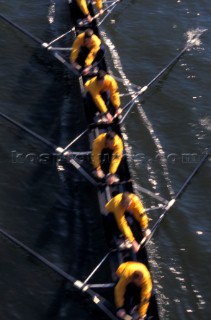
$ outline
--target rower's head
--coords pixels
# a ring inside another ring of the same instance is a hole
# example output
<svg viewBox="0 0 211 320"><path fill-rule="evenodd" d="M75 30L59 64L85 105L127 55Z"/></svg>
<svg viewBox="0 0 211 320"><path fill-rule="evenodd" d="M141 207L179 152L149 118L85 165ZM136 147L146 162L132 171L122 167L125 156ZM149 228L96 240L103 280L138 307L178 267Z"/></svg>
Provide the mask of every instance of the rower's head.
<svg viewBox="0 0 211 320"><path fill-rule="evenodd" d="M105 147L109 149L113 149L115 136L117 134L113 131L110 131L106 133L105 140Z"/></svg>
<svg viewBox="0 0 211 320"><path fill-rule="evenodd" d="M104 83L106 72L103 70L99 70L97 74L97 79L96 77L98 85L102 85Z"/></svg>
<svg viewBox="0 0 211 320"><path fill-rule="evenodd" d="M130 193L129 192L125 192L122 194L121 205L126 211L128 209L131 203Z"/></svg>
<svg viewBox="0 0 211 320"><path fill-rule="evenodd" d="M132 281L137 287L141 287L142 285L143 280L143 276L142 272L138 271L135 271L132 276Z"/></svg>
<svg viewBox="0 0 211 320"><path fill-rule="evenodd" d="M90 28L89 28L85 30L84 35L84 43L86 46L90 44L91 42L92 37L94 33L92 29Z"/></svg>

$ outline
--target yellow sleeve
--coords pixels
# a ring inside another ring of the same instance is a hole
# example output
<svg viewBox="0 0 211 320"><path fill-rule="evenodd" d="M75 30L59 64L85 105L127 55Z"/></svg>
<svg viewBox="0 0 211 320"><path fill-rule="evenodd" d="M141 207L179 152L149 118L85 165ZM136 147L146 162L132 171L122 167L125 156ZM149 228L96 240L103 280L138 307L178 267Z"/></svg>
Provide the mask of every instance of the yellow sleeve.
<svg viewBox="0 0 211 320"><path fill-rule="evenodd" d="M92 148L92 162L93 166L96 170L101 168L100 162L101 154L103 148L103 144L102 139L99 138L99 136L94 140Z"/></svg>
<svg viewBox="0 0 211 320"><path fill-rule="evenodd" d="M96 106L102 114L108 111L107 107L101 95L100 94L95 81L91 82L91 80L88 80L85 84L85 88L88 90L91 95L94 102Z"/></svg>
<svg viewBox="0 0 211 320"><path fill-rule="evenodd" d="M127 288L128 281L125 280L127 279L120 278L120 279L115 287L114 293L115 297L115 303L117 308L122 308L124 305L124 297L126 290L126 286Z"/></svg>
<svg viewBox="0 0 211 320"><path fill-rule="evenodd" d="M139 311L139 316L142 318L147 312L151 295L152 287L152 283L150 278L149 278L145 280L142 287L140 300Z"/></svg>
<svg viewBox="0 0 211 320"><path fill-rule="evenodd" d="M81 44L81 40L78 36L73 43L73 44L70 56L70 62L73 63L75 62L78 56L80 50Z"/></svg>
<svg viewBox="0 0 211 320"><path fill-rule="evenodd" d="M102 4L102 0L96 0L96 5L98 10L102 9L103 5Z"/></svg>
<svg viewBox="0 0 211 320"><path fill-rule="evenodd" d="M140 227L143 229L146 229L148 226L148 217L143 206L141 202L136 195L133 199L133 207L132 211L135 219L140 223Z"/></svg>
<svg viewBox="0 0 211 320"><path fill-rule="evenodd" d="M84 85L85 89L88 91L90 91L91 81L92 79L88 80L87 80Z"/></svg>
<svg viewBox="0 0 211 320"><path fill-rule="evenodd" d="M117 84L115 80L116 79L110 78L110 83L109 87L111 88L109 88L110 94L110 99L112 103L116 109L120 106L120 100L118 88Z"/></svg>
<svg viewBox="0 0 211 320"><path fill-rule="evenodd" d="M126 239L127 239L131 242L133 242L135 239L131 230L124 215L117 221L117 225L118 224L120 230L124 235Z"/></svg>
<svg viewBox="0 0 211 320"><path fill-rule="evenodd" d="M85 61L85 66L87 67L91 65L95 58L98 51L99 51L101 42L99 38L95 35L93 35L92 37L93 41L92 39L92 44L91 49Z"/></svg>
<svg viewBox="0 0 211 320"><path fill-rule="evenodd" d="M109 173L114 174L115 174L118 168L122 158L123 150L123 144L121 139L119 137L118 139L112 154L112 157L109 169Z"/></svg>
<svg viewBox="0 0 211 320"><path fill-rule="evenodd" d="M82 12L85 16L89 14L89 10L88 9L86 0L76 0L78 6Z"/></svg>
<svg viewBox="0 0 211 320"><path fill-rule="evenodd" d="M132 242L135 240L135 239L130 228L124 215L124 209L120 209L116 204L115 206L115 200L113 200L117 197L113 198L105 205L106 210L109 212L113 213L117 224L119 229L125 237L127 239Z"/></svg>
<svg viewBox="0 0 211 320"><path fill-rule="evenodd" d="M114 208L113 203L114 205L114 201L113 198L108 202L106 203L105 208L108 212L113 212Z"/></svg>
<svg viewBox="0 0 211 320"><path fill-rule="evenodd" d="M102 97L99 93L94 93L90 92L95 104L98 109L99 109L100 113L104 113L108 111L107 107Z"/></svg>
<svg viewBox="0 0 211 320"><path fill-rule="evenodd" d="M114 212L114 215L118 226L121 232L122 232L126 239L127 239L131 242L133 242L135 239L131 230L124 215L124 211L123 213Z"/></svg>

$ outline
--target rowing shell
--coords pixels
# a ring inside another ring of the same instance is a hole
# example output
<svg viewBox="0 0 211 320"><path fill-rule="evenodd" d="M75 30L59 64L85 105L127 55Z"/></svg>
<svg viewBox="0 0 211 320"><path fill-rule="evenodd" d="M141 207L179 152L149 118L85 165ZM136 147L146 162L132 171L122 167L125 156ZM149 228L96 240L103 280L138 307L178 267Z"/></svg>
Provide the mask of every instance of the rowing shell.
<svg viewBox="0 0 211 320"><path fill-rule="evenodd" d="M149 267L146 250L145 248L136 254L129 248L125 247L121 250L119 245L122 240L121 236L117 235L111 233L108 217L105 213L104 206L115 195L125 191L134 192L133 185L127 161L127 155L125 154L118 170L118 174L121 182L110 186L105 183L97 185L97 190L99 205L99 210L102 216L105 233L112 242L108 242L108 250L112 250L115 246L115 250L111 251L109 258L110 259L111 279L113 281L113 285L102 284L100 287L98 284L90 284L91 287L98 288L98 287L103 288L110 287L113 292L114 283L117 279L115 275L116 270L120 264L126 261L138 261L144 263ZM117 117L112 125L92 125L94 115L93 111L89 112L86 110L94 110L91 106L87 105L88 102L84 98L84 105L85 113L89 127L88 132L90 145L90 149L93 141L99 134L106 132L111 129L115 131L122 139L121 128ZM69 2L71 18L76 31L75 35L76 35L83 31L88 27L92 28L99 38L100 36L99 30L97 24L97 20L93 20L90 24L83 26L79 23L83 17L74 2L67 1ZM155 295L151 299L148 313L148 317L157 320L159 319L158 310ZM142 239L142 234L139 225L135 220L132 220L132 228L137 239ZM166 204L166 201L152 192L144 188L143 187L143 192L149 196L155 198L159 203ZM84 82L88 79L81 76L79 79L82 97L84 97ZM103 58L98 65L98 68L103 70L108 71L105 59ZM93 6L90 3L89 10L92 16L94 16ZM111 113L114 113L114 107L110 104L110 109ZM114 300L108 298L114 307ZM110 296L113 296L112 291Z"/></svg>

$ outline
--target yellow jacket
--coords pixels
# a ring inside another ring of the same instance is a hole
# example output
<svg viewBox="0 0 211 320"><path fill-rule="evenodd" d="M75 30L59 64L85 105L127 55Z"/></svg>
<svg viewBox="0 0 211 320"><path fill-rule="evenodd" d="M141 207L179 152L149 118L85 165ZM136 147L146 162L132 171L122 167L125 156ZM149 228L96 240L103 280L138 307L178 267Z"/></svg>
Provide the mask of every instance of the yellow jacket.
<svg viewBox="0 0 211 320"><path fill-rule="evenodd" d="M100 48L101 42L101 40L96 36L98 35L93 34L91 38L91 43L88 47L89 51L90 50L88 55L85 61L85 67L90 66L95 58L96 55ZM84 41L85 31L77 36L73 43L72 50L70 56L70 62L72 63L76 62L80 49L83 45Z"/></svg>
<svg viewBox="0 0 211 320"><path fill-rule="evenodd" d="M107 107L101 95L102 91L103 92L109 91L110 95L110 99L112 103L116 109L120 106L120 101L117 83L116 82L111 76L106 74L104 79L104 83L100 86L97 82L97 77L95 77L89 80L85 83L85 87L89 92L91 95L95 104L101 113L104 113L108 111Z"/></svg>
<svg viewBox="0 0 211 320"><path fill-rule="evenodd" d="M78 6L85 16L89 14L89 11L87 5L87 1L85 0L76 0ZM102 0L94 0L96 1L96 5L98 9L98 10L102 9Z"/></svg>
<svg viewBox="0 0 211 320"><path fill-rule="evenodd" d="M120 193L109 201L105 206L106 210L113 213L116 221L121 232L124 234L125 238L132 242L135 240L134 236L128 224L124 214L126 210L122 207L121 203L122 197L122 193ZM144 208L141 202L138 197L134 194L130 194L131 203L127 211L133 214L131 215L139 222L142 229L146 229L148 225L148 218Z"/></svg>
<svg viewBox="0 0 211 320"><path fill-rule="evenodd" d="M114 174L115 174L117 170L122 158L123 148L123 143L120 137L116 134L114 138L114 145L112 155L112 157L109 169L109 173ZM95 169L100 169L101 167L100 163L101 159L101 153L102 151L105 147L106 133L101 133L94 141L92 147L92 163Z"/></svg>
<svg viewBox="0 0 211 320"><path fill-rule="evenodd" d="M129 261L131 262L126 262L121 264L117 270L116 273L120 278L115 288L115 301L117 308L122 308L124 305L124 297L126 290L127 285L132 282L132 276L135 271L138 271L142 273L143 277L143 279L140 291L140 295L139 316L142 318L147 312L147 311L149 304L149 300L151 296L152 287L152 283L150 274L148 270L144 264L137 262Z"/></svg>

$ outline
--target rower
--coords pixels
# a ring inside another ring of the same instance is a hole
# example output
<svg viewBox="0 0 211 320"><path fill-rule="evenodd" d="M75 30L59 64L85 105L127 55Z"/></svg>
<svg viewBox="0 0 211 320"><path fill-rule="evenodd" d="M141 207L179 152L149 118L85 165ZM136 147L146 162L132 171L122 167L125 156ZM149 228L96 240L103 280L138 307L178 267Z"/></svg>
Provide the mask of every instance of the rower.
<svg viewBox="0 0 211 320"><path fill-rule="evenodd" d="M101 179L106 178L106 183L110 185L114 183L119 181L119 178L115 175L120 165L122 159L123 151L123 143L121 138L113 131L110 131L106 133L102 133L93 141L92 150L92 164L95 169L93 172L96 178Z"/></svg>
<svg viewBox="0 0 211 320"><path fill-rule="evenodd" d="M86 18L89 23L93 20L91 19L93 19L90 13L88 7L88 3L89 5L90 1L84 0L75 0L77 5L84 16L85 20ZM99 15L102 15L104 11L103 12L103 7L102 0L95 0Z"/></svg>
<svg viewBox="0 0 211 320"><path fill-rule="evenodd" d="M120 106L120 100L118 88L117 84L114 78L106 73L104 70L100 70L97 75L89 80L85 83L85 87L87 91L86 97L88 101L88 105L91 105L95 111L99 111L101 116L100 120L102 120L107 123L112 123L113 119L120 115L123 109ZM113 117L108 108L110 101L115 109L115 113Z"/></svg>
<svg viewBox="0 0 211 320"><path fill-rule="evenodd" d="M127 192L118 194L109 201L105 206L106 212L113 214L110 217L111 223L111 227L115 229L114 223L116 223L118 228L124 236L129 243L135 253L139 251L139 244L136 240L126 218L126 213L128 213L139 222L141 228L143 233L144 233L145 237L149 236L151 232L148 228L148 218L144 208L140 200L135 194ZM115 222L112 218L114 214Z"/></svg>
<svg viewBox="0 0 211 320"><path fill-rule="evenodd" d="M95 35L92 29L89 28L77 36L73 43L72 50L70 56L70 61L73 67L75 68L84 75L88 74L94 62L99 62L102 58L104 54L104 50L102 46L101 45L101 40L97 37L99 36Z"/></svg>
<svg viewBox="0 0 211 320"><path fill-rule="evenodd" d="M138 320L146 319L149 302L151 297L152 287L152 282L150 274L146 266L142 263L137 262L133 261L129 261L121 264L117 269L116 273L119 278L118 282L114 289L115 301L117 309L117 316L121 319L125 319L126 315L130 313L133 308L138 305Z"/></svg>

